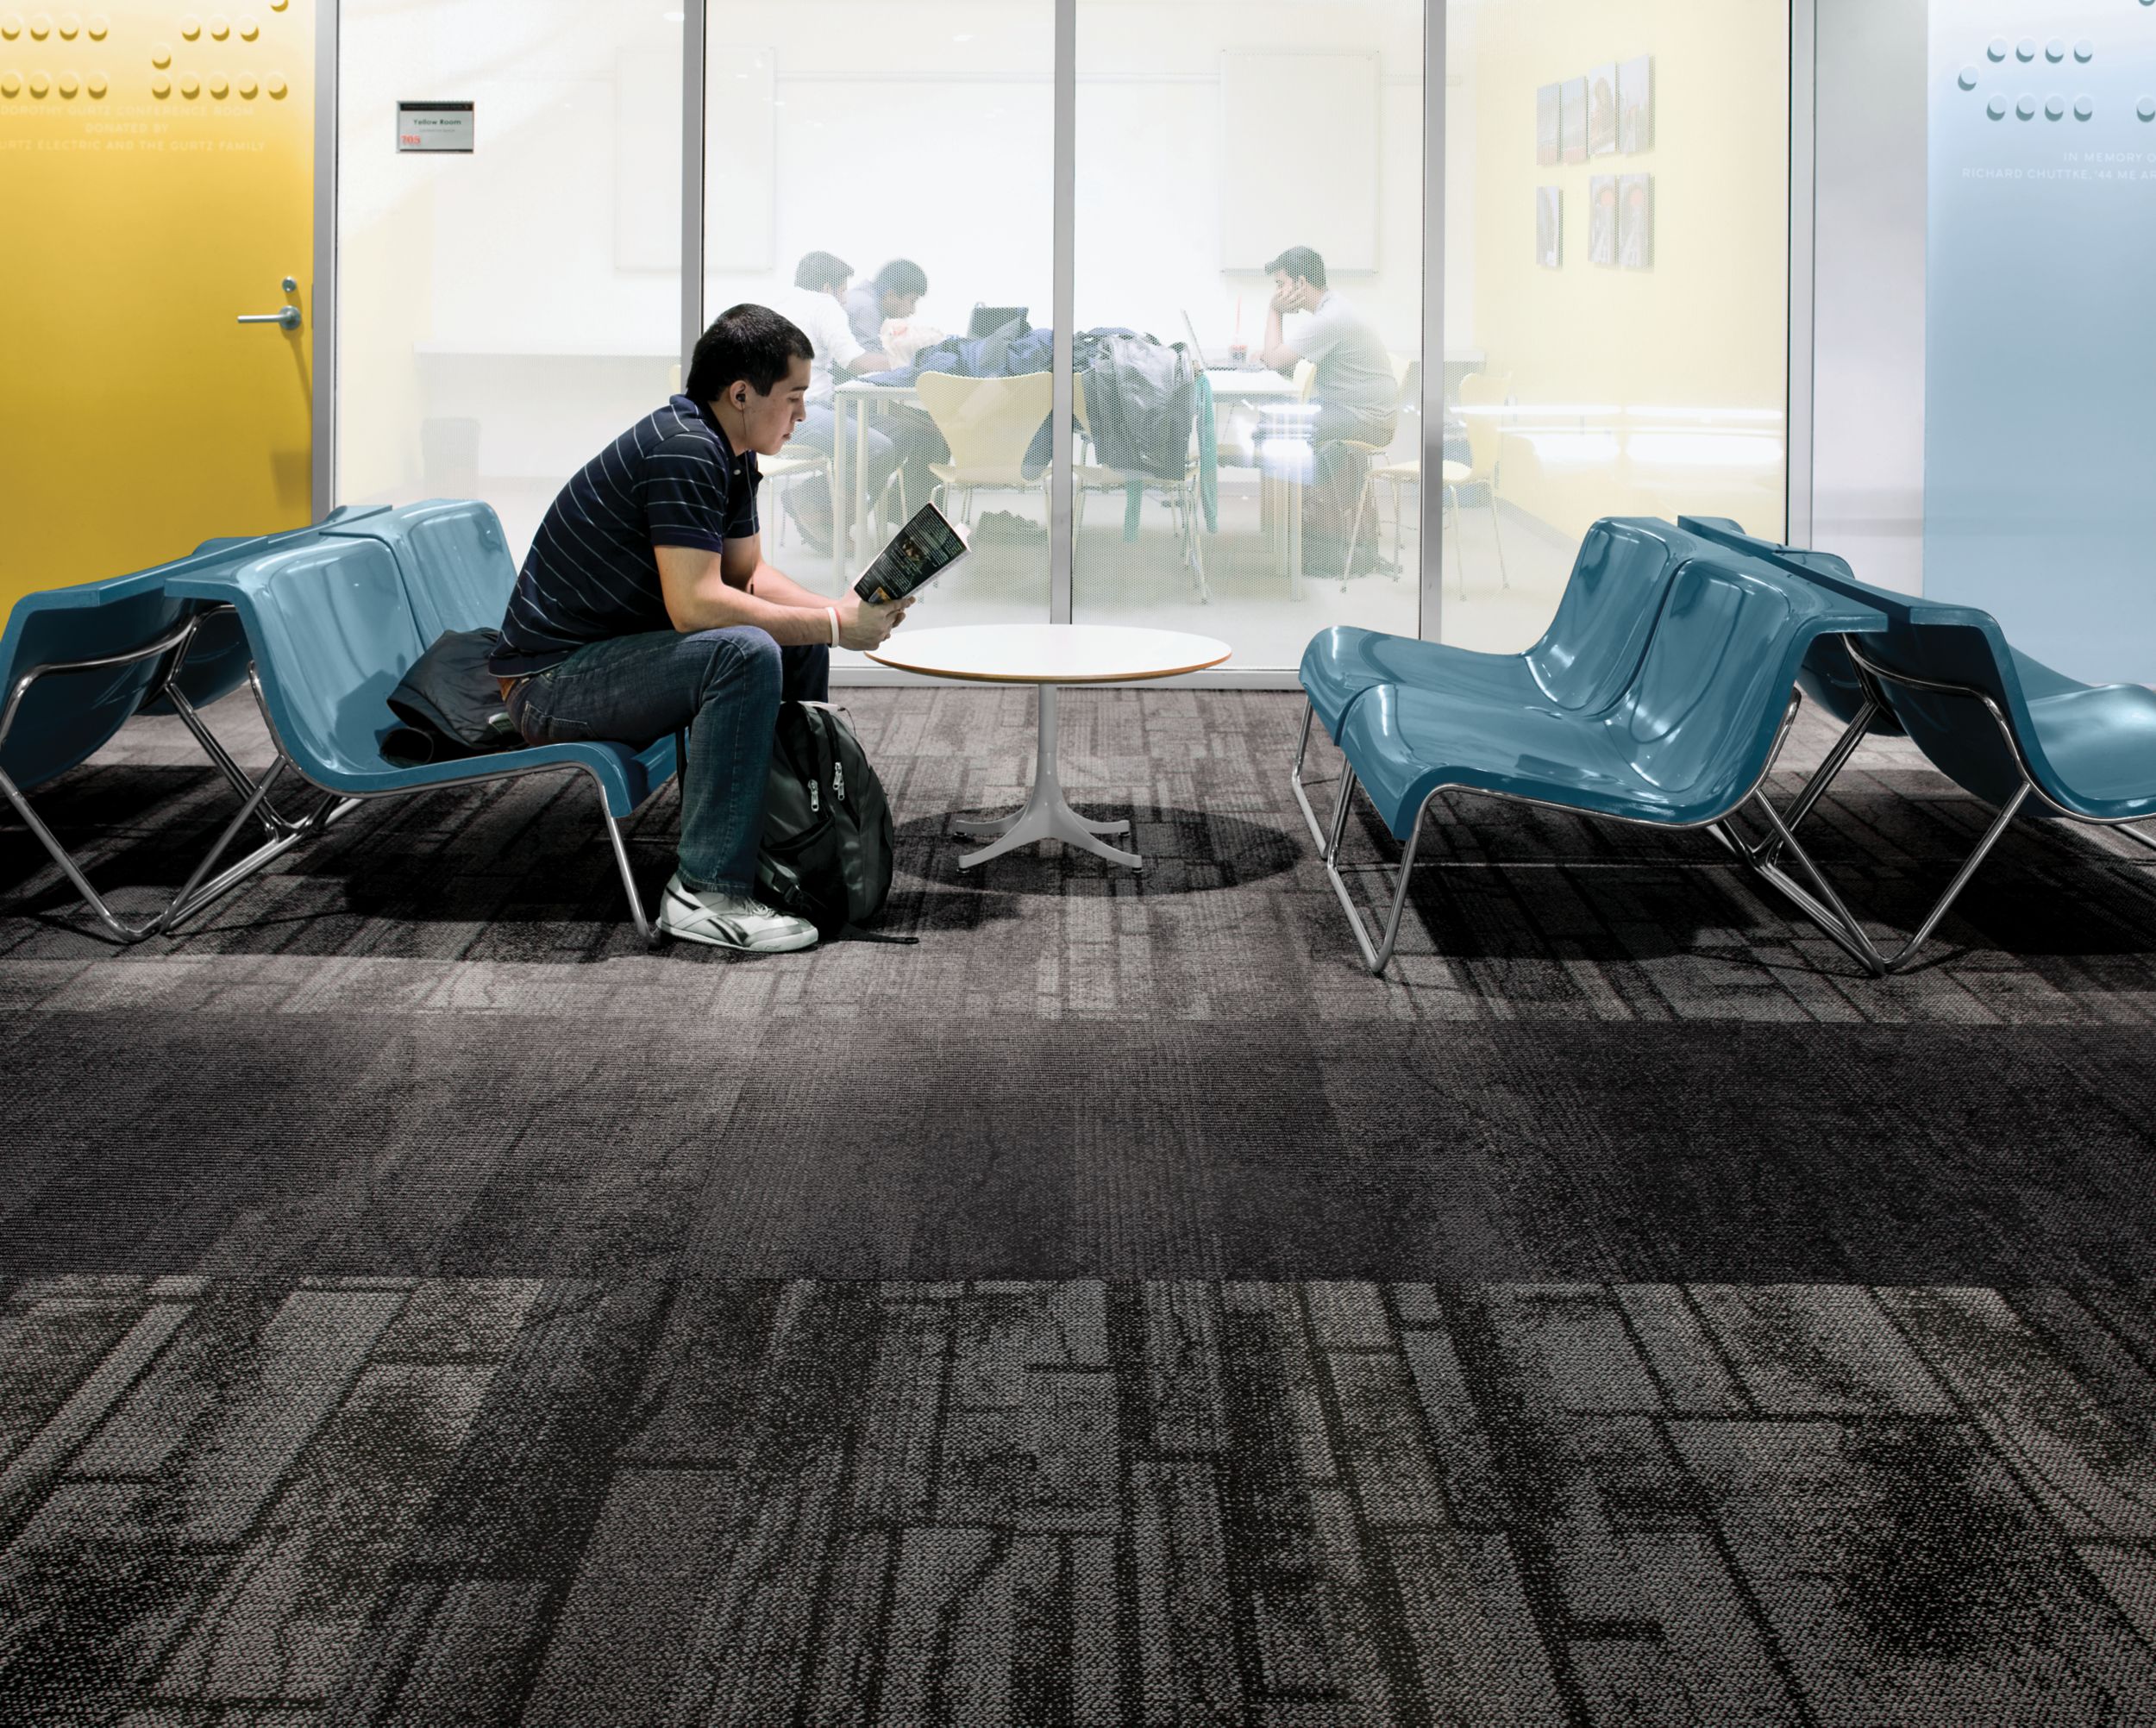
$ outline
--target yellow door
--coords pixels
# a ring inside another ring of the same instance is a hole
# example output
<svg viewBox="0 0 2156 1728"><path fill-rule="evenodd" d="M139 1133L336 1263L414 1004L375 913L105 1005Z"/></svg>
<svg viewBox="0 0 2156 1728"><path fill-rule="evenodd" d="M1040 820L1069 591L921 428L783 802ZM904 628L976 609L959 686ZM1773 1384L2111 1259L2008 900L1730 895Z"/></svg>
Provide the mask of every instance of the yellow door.
<svg viewBox="0 0 2156 1728"><path fill-rule="evenodd" d="M185 552L204 538L299 526L310 518L314 0L235 0L230 12L120 0L0 0L0 610L23 592L120 574ZM284 322L241 323L241 315L283 316Z"/></svg>

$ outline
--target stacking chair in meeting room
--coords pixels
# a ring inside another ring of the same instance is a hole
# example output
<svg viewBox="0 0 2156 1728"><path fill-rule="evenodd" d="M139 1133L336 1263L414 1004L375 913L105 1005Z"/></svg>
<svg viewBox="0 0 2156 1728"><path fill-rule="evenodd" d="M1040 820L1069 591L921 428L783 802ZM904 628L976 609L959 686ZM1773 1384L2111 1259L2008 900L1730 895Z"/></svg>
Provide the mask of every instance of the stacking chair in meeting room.
<svg viewBox="0 0 2156 1728"><path fill-rule="evenodd" d="M128 575L27 594L15 603L0 638L0 676L5 676L5 704L0 707L0 790L110 938L128 944L172 930L301 840L345 814L348 807L332 801L298 818L287 817L237 764L198 712L244 682L248 671L245 642L227 608L176 592L175 580L235 567L269 548L305 542L322 530L310 527L276 535L209 540L185 558ZM90 880L83 864L41 817L28 795L93 755L141 711L175 714L241 800L241 807L166 905L145 919L123 918ZM258 848L213 877L209 873L252 821L262 830ZM323 527L356 521L373 510L339 509Z"/></svg>
<svg viewBox="0 0 2156 1728"><path fill-rule="evenodd" d="M1503 435L1502 410L1510 392L1510 375L1495 377L1483 373L1470 373L1460 380L1459 398L1469 444L1470 461L1464 464L1449 460L1443 463L1442 479L1450 520L1461 598L1466 595L1466 563L1461 532L1460 491L1466 487L1481 489L1488 504L1501 586L1510 587L1502 544L1497 479Z"/></svg>
<svg viewBox="0 0 2156 1728"><path fill-rule="evenodd" d="M1403 487L1420 485L1420 460L1414 456L1395 462L1381 462L1379 459L1389 454L1392 445L1347 439L1344 447L1363 457L1366 465L1344 561L1341 585L1344 593L1350 578L1366 510L1370 513L1376 552L1382 554L1382 523L1375 511L1376 488L1381 482L1389 485L1395 524L1395 545L1392 574L1395 582L1401 577L1405 529L1401 511ZM1395 376L1400 416L1419 423L1421 361L1395 353L1389 354Z"/></svg>
<svg viewBox="0 0 2156 1728"><path fill-rule="evenodd" d="M918 376L915 391L950 450L950 460L929 465L945 513L952 513L952 495L962 495L962 517L970 521L973 495L981 490L1022 491L1047 498L1049 472L1028 478L1022 466L1027 452L1053 409L1053 378L1046 373L978 379L931 371Z"/></svg>
<svg viewBox="0 0 2156 1728"><path fill-rule="evenodd" d="M1080 464L1075 473L1074 533L1082 532L1086 497L1093 491L1118 491L1128 495L1154 489L1163 493L1178 529L1181 556L1193 577L1200 600L1209 602L1211 596L1203 560L1199 457L1194 427L1181 477L1170 478L1141 470L1130 470L1099 464ZM1081 433L1091 434L1086 397L1086 377L1074 377L1074 417Z"/></svg>
<svg viewBox="0 0 2156 1728"><path fill-rule="evenodd" d="M1420 841L1433 801L1451 789L1658 828L1720 830L1740 808L1757 805L1774 821L1764 784L1800 704L1796 679L1806 655L1822 635L1875 633L1887 628L1880 612L1786 573L1724 554L1687 556L1670 579L1641 650L1613 699L1589 710L1564 708L1543 695L1470 692L1460 681L1429 678L1380 683L1353 696L1338 726L1344 771L1321 856L1369 970L1382 974L1395 947ZM1351 797L1359 786L1401 848L1396 886L1382 936L1372 938L1339 867ZM1808 855L1791 837L1786 846L1816 891L1798 902L1812 916L1829 888Z"/></svg>

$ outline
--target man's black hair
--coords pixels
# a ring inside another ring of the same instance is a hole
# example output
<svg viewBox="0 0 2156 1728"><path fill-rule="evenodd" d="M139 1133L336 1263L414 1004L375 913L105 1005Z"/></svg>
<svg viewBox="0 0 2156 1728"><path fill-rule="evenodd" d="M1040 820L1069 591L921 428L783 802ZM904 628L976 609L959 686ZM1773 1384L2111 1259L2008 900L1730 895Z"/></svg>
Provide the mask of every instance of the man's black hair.
<svg viewBox="0 0 2156 1728"><path fill-rule="evenodd" d="M780 313L761 305L742 303L722 313L699 338L693 351L685 392L696 403L709 404L718 400L735 381L745 381L760 395L768 395L776 384L789 376L792 360L812 360L814 349L809 337Z"/></svg>
<svg viewBox="0 0 2156 1728"><path fill-rule="evenodd" d="M890 295L918 297L926 294L928 284L924 272L918 264L910 260L901 258L887 261L878 272L875 280L880 295Z"/></svg>
<svg viewBox="0 0 2156 1728"><path fill-rule="evenodd" d="M1291 246L1263 266L1267 274L1283 270L1289 277L1305 279L1315 287L1323 288L1327 285L1325 264L1319 254L1311 247L1301 246Z"/></svg>
<svg viewBox="0 0 2156 1728"><path fill-rule="evenodd" d="M831 253L818 250L805 254L797 266L793 284L799 288L821 292L835 289L843 289L853 273L851 266Z"/></svg>

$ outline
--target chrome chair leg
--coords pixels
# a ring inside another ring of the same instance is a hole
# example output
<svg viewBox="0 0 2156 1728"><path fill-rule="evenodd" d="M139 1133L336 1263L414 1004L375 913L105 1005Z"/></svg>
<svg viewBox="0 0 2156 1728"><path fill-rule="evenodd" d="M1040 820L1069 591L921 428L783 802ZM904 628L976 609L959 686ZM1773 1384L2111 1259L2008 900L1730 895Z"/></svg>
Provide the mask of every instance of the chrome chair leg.
<svg viewBox="0 0 2156 1728"><path fill-rule="evenodd" d="M1509 589L1509 575L1503 551L1497 494L1493 479L1484 481L1486 494L1492 519L1493 535L1501 574L1501 586Z"/></svg>
<svg viewBox="0 0 2156 1728"><path fill-rule="evenodd" d="M657 948L661 932L647 916L634 877L621 823L605 805L605 787L593 777L601 801L601 812L636 931L648 948Z"/></svg>
<svg viewBox="0 0 2156 1728"><path fill-rule="evenodd" d="M1312 836L1320 860L1327 855L1326 836L1308 796L1303 776L1303 768L1314 722L1314 704L1307 702L1290 776L1291 790Z"/></svg>
<svg viewBox="0 0 2156 1728"><path fill-rule="evenodd" d="M1399 867L1399 878L1381 941L1374 942L1339 868L1338 858L1351 792L1359 782L1351 769L1344 776L1340 798L1336 807L1331 846L1324 861L1327 876L1344 910L1369 971L1375 976L1382 974L1394 953L1407 898L1412 869L1431 799L1425 799L1402 850Z"/></svg>

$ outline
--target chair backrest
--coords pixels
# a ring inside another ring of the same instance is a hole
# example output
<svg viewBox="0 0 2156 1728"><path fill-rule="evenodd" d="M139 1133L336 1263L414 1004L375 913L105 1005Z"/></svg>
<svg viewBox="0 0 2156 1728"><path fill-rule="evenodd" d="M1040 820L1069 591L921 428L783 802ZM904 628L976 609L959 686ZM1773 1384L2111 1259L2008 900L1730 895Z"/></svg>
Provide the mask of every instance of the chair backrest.
<svg viewBox="0 0 2156 1728"><path fill-rule="evenodd" d="M1485 481L1495 474L1502 437L1501 411L1511 391L1510 374L1497 376L1478 373L1466 374L1460 381L1458 394L1466 426L1470 455L1470 479Z"/></svg>
<svg viewBox="0 0 2156 1728"><path fill-rule="evenodd" d="M1581 713L1595 713L1618 700L1630 684L1659 616L1671 580L1684 560L1703 548L1700 539L1653 518L1602 518L1589 527L1552 623L1525 657L1535 680L1557 707Z"/></svg>
<svg viewBox="0 0 2156 1728"><path fill-rule="evenodd" d="M1938 768L1970 792L1996 805L2013 795L2023 782L2015 746L2042 791L2066 807L2096 813L2087 789L2075 787L2053 764L2030 702L2090 689L2010 648L1995 619L1979 609L1933 602L1873 587L1856 579L1846 562L1831 555L1787 548L1749 536L1723 520L1683 518L1683 525L1771 567L1785 570L1838 595L1869 604L1885 616L1889 629L1864 644L1868 658L1913 677L1971 688L1990 698L2013 733L2011 744L1979 700L1887 683L1884 692L1894 719ZM1861 695L1846 654L1821 647L1806 665L1806 692L1846 718Z"/></svg>
<svg viewBox="0 0 2156 1728"><path fill-rule="evenodd" d="M1018 466L1053 406L1053 377L1045 372L1005 378L969 379L942 373L924 373L916 379L916 392L950 449L952 464L960 467L1005 467Z"/></svg>
<svg viewBox="0 0 2156 1728"><path fill-rule="evenodd" d="M269 714L279 740L303 774L331 788L382 769L379 738L392 722L385 698L433 638L423 635L396 557L384 540L363 535L325 535L314 542L257 556L234 569L188 577L181 592L235 604L245 624Z"/></svg>
<svg viewBox="0 0 2156 1728"><path fill-rule="evenodd" d="M1706 821L1735 806L1764 773L1783 723L1799 666L1817 635L1833 630L1876 631L1884 627L1877 612L1782 573L1744 567L1744 561L1712 548L1687 558L1672 577L1640 663L1621 700L1601 717L1624 759L1666 799L1671 821Z"/></svg>
<svg viewBox="0 0 2156 1728"><path fill-rule="evenodd" d="M201 604L169 592L168 581L188 573L238 566L267 545L306 538L316 530L305 528L280 535L232 537L208 540L186 557L106 580L30 592L16 600L0 635L0 706L20 679L39 667L124 655L150 646L179 628ZM28 689L0 751L0 766L23 791L32 788L79 764L101 748L141 706L170 659L160 654L124 665L41 678ZM245 677L246 657L229 653L237 634L212 621L190 648L179 684L191 699L207 703Z"/></svg>
<svg viewBox="0 0 2156 1728"><path fill-rule="evenodd" d="M175 684L180 693L197 707L205 706L239 687L246 679L251 659L243 628L235 613L219 612L204 619L191 641ZM318 524L284 534L210 541L197 548L197 557L236 547L248 548L248 556L385 513L386 505L338 505ZM141 712L152 715L172 712L170 699L161 697L145 704Z"/></svg>
<svg viewBox="0 0 2156 1728"><path fill-rule="evenodd" d="M38 667L128 654L153 644L179 628L193 608L166 592L157 571L24 595L15 603L0 643L0 705L11 695L17 681ZM0 767L25 791L75 767L103 746L137 711L168 657L160 655L128 665L41 679L28 690L4 741L0 742Z"/></svg>
<svg viewBox="0 0 2156 1728"><path fill-rule="evenodd" d="M327 531L335 535L373 539L388 547L396 559L417 625L429 643L445 631L500 628L518 574L498 517L491 506L480 501L435 499L400 506Z"/></svg>

